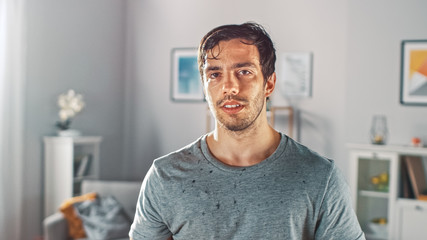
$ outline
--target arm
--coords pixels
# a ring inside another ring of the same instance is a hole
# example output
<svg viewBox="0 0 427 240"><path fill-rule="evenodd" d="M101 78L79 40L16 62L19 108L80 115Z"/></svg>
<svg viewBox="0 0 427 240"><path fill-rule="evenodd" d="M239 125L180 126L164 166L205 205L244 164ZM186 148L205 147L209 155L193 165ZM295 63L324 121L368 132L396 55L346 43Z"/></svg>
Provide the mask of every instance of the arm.
<svg viewBox="0 0 427 240"><path fill-rule="evenodd" d="M136 210L134 219L128 236L138 240L146 239L153 240L167 240L172 239L171 235L172 235L164 221L162 212L166 211L160 202L168 200L157 196L161 193L157 192L162 190L162 182L159 178L153 164L143 181L136 206Z"/></svg>
<svg viewBox="0 0 427 240"><path fill-rule="evenodd" d="M352 207L351 196L349 187L343 175L333 164L325 191L316 227L315 239L333 239L364 240L365 238L364 234L361 229L355 213Z"/></svg>

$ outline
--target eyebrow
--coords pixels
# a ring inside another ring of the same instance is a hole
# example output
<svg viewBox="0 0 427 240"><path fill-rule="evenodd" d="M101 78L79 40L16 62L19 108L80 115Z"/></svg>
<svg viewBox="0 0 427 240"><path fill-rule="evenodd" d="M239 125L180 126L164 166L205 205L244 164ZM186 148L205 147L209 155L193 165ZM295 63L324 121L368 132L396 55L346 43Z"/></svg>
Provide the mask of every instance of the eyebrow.
<svg viewBox="0 0 427 240"><path fill-rule="evenodd" d="M241 63L237 63L232 66L232 68L236 68L247 67L256 67L255 64L254 64L250 62L245 62Z"/></svg>
<svg viewBox="0 0 427 240"><path fill-rule="evenodd" d="M208 66L207 68L206 66L206 71L216 71L222 69L221 67L217 66Z"/></svg>
<svg viewBox="0 0 427 240"><path fill-rule="evenodd" d="M245 62L241 63L237 63L232 65L232 69L240 68L245 67L256 67L255 64L254 64L250 62ZM219 66L208 66L207 68L206 66L206 71L215 71L220 70L223 68Z"/></svg>

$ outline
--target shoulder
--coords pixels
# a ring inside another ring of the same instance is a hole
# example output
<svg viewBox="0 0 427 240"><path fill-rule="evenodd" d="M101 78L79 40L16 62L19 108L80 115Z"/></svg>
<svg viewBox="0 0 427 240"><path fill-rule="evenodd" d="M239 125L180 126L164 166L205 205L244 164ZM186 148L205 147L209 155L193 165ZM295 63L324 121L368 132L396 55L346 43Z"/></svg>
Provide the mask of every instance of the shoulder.
<svg viewBox="0 0 427 240"><path fill-rule="evenodd" d="M198 161L204 157L201 150L201 142L204 139L203 135L202 137L182 148L170 153L160 157L154 160L152 165L147 175L148 177L163 178L168 178L175 175L179 174L178 172L184 169L194 168L194 163Z"/></svg>
<svg viewBox="0 0 427 240"><path fill-rule="evenodd" d="M335 180L340 177L337 167L333 160L321 155L320 154L290 138L288 138L285 149L281 157L281 169L294 176L296 182L304 182L303 186L311 191L319 193L319 194L327 188L331 179Z"/></svg>
<svg viewBox="0 0 427 240"><path fill-rule="evenodd" d="M316 171L322 170L322 169L328 172L333 170L336 167L333 160L321 155L315 151L304 145L290 138L289 137L286 144L286 148L284 153L285 155L284 157L292 163L290 164L295 164L302 167L306 167L309 169L316 169Z"/></svg>
<svg viewBox="0 0 427 240"><path fill-rule="evenodd" d="M153 161L153 165L156 167L167 167L167 166L178 162L183 161L189 160L193 155L197 155L201 154L201 141L203 141L203 136L201 137L195 141L187 145L182 148L167 154L158 158Z"/></svg>

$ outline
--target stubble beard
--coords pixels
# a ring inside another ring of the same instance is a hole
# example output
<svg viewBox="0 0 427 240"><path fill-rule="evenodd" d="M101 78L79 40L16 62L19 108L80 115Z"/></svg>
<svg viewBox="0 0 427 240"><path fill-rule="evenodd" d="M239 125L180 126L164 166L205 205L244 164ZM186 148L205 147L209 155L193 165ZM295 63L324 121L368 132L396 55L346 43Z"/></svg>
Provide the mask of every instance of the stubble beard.
<svg viewBox="0 0 427 240"><path fill-rule="evenodd" d="M228 95L223 99L217 102L215 107L212 106L212 103L209 104L211 109L215 109L213 113L220 127L234 133L242 133L256 126L254 124L259 117L264 107L264 93L261 91L252 102L252 104L246 99L240 97ZM220 112L219 108L225 100L234 100L239 101L246 104L245 105L246 110L250 109L249 110L246 116L240 117L239 114L228 115Z"/></svg>

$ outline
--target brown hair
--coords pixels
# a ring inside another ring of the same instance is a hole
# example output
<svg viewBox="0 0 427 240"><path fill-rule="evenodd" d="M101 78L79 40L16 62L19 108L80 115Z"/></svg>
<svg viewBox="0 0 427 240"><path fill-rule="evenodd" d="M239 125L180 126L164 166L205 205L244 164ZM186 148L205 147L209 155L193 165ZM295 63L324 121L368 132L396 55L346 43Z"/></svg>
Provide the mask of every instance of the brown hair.
<svg viewBox="0 0 427 240"><path fill-rule="evenodd" d="M220 41L228 41L234 39L243 39L242 43L256 46L259 52L261 68L265 83L274 72L276 57L274 45L268 34L262 26L256 23L249 22L238 25L225 25L214 28L203 37L199 45L198 54L198 64L202 82L203 80L203 70L206 60L208 51L212 51L213 48L218 45Z"/></svg>

